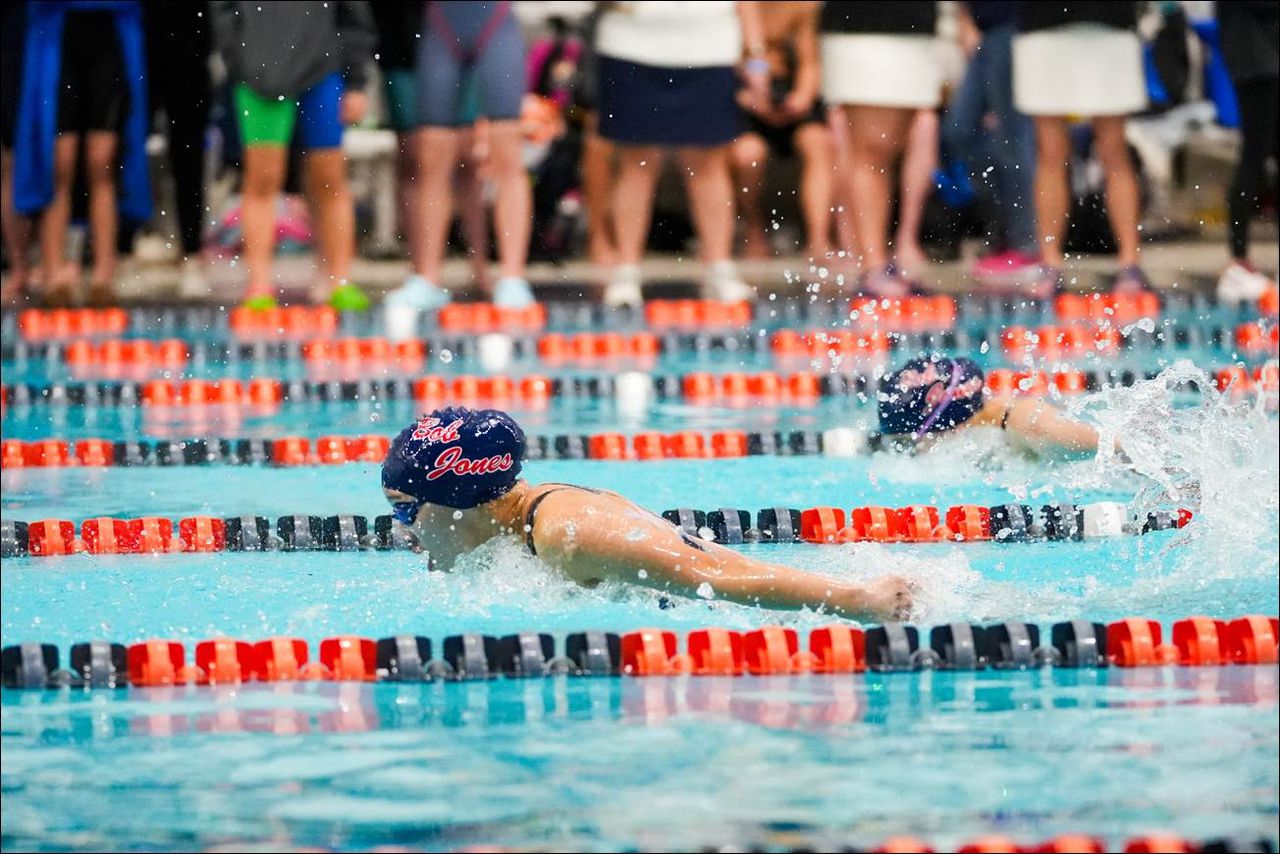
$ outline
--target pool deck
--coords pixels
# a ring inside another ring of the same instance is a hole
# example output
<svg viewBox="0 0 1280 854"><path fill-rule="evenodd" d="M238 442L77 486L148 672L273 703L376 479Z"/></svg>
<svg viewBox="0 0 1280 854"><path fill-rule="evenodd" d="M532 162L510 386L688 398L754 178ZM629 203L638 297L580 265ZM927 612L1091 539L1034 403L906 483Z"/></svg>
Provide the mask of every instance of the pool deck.
<svg viewBox="0 0 1280 854"><path fill-rule="evenodd" d="M1196 239L1151 243L1143 251L1144 268L1157 288L1211 290L1228 259L1224 241ZM529 278L540 299L562 300L597 297L606 272L586 261L576 260L564 264L536 263L529 267ZM120 296L127 303L175 303L178 269L171 261L145 261L133 257L122 266ZM766 260L739 262L745 279L783 297L800 295L819 278L809 271L807 262L797 255ZM643 263L647 297L674 297L692 296L700 268L694 258L653 254ZM377 297L398 285L410 272L408 260L356 259L353 278ZM976 290L968 271L971 259L935 263L919 280L937 291L958 293ZM243 280L243 266L221 257L210 262L208 277L210 292L207 302L226 303L235 301ZM1069 286L1087 291L1105 283L1115 266L1111 256L1083 256L1068 265ZM287 293L304 290L316 267L309 254L279 258L276 275ZM445 279L459 299L479 298L479 292L471 285L468 261L454 257L447 263ZM1253 246L1254 261L1264 270L1275 270L1280 249L1273 228Z"/></svg>

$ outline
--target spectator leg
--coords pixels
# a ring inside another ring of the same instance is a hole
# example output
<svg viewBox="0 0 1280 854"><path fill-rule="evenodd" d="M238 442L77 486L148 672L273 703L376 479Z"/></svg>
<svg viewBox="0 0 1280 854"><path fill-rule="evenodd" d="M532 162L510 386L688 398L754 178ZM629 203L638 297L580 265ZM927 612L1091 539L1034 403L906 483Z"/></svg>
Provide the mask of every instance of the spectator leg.
<svg viewBox="0 0 1280 854"><path fill-rule="evenodd" d="M310 150L306 155L305 170L306 192L313 210L324 276L319 287L313 289L311 300L318 304L326 301L334 287L349 280L355 247L353 202L346 171L346 159L340 147Z"/></svg>
<svg viewBox="0 0 1280 854"><path fill-rule="evenodd" d="M615 150L613 144L598 134L596 113L589 113L584 119L584 135L582 159L582 186L586 208L589 256L593 263L603 266L611 266L617 261L609 196L614 177L614 160Z"/></svg>
<svg viewBox="0 0 1280 854"><path fill-rule="evenodd" d="M758 133L748 132L739 137L732 143L731 153L735 194L739 200L738 211L744 222L743 250L745 257L757 259L768 257L769 245L767 239L767 227L763 211L761 195L764 188L765 173L769 152L766 142Z"/></svg>
<svg viewBox="0 0 1280 854"><path fill-rule="evenodd" d="M1097 152L1105 172L1108 217L1117 242L1117 263L1122 267L1136 265L1139 259L1140 245L1140 203L1138 183L1124 136L1125 117L1121 116L1095 117L1093 124Z"/></svg>
<svg viewBox="0 0 1280 854"><path fill-rule="evenodd" d="M42 259L46 280L46 301L54 305L71 303L77 268L66 261L65 252L71 205L71 193L79 144L79 135L63 133L56 136L54 158L53 193L49 204L41 214L40 235Z"/></svg>
<svg viewBox="0 0 1280 854"><path fill-rule="evenodd" d="M678 150L678 158L686 186L686 192L699 241L699 253L704 265L731 259L734 225L734 196L730 171L730 145L711 148L682 148Z"/></svg>
<svg viewBox="0 0 1280 854"><path fill-rule="evenodd" d="M1280 96L1275 77L1236 82L1237 98L1240 106L1241 128L1241 150L1234 177L1228 192L1228 205L1230 236L1230 247L1233 259L1248 263L1249 227L1258 205L1258 196L1267 158L1275 152L1277 140L1277 100Z"/></svg>
<svg viewBox="0 0 1280 854"><path fill-rule="evenodd" d="M31 273L29 257L32 228L31 220L17 212L13 200L14 152L6 147L0 154L0 221L10 266L0 297L0 303L6 306L13 304L27 288Z"/></svg>
<svg viewBox="0 0 1280 854"><path fill-rule="evenodd" d="M485 198L484 170L486 157L478 148L482 127L478 124L460 132L459 142L460 156L454 178L455 196L459 201L458 217L466 244L474 281L483 289L487 290L490 286L488 271L488 256L490 236Z"/></svg>
<svg viewBox="0 0 1280 854"><path fill-rule="evenodd" d="M827 127L822 123L810 122L798 127L793 142L801 160L800 198L809 258L822 263L830 251L833 188L835 168L835 154L834 143Z"/></svg>
<svg viewBox="0 0 1280 854"><path fill-rule="evenodd" d="M1040 255L1045 265L1059 268L1063 262L1063 242L1070 201L1068 178L1068 169L1070 157L1070 143L1065 116L1036 116L1034 120L1037 145L1037 161L1035 185L1037 228Z"/></svg>
<svg viewBox="0 0 1280 854"><path fill-rule="evenodd" d="M938 164L939 130L940 121L937 112L931 109L916 110L911 121L901 168L901 196L899 220L894 243L895 254L901 267L908 271L919 271L927 265L928 259L920 243L920 229L924 210L934 183L934 174Z"/></svg>
<svg viewBox="0 0 1280 854"><path fill-rule="evenodd" d="M108 303L115 281L117 261L117 239L118 221L115 178L118 134L108 131L89 131L86 137L86 176L89 199L89 217L93 256L91 279L94 302Z"/></svg>
<svg viewBox="0 0 1280 854"><path fill-rule="evenodd" d="M660 147L619 145L618 150L619 160L613 211L617 245L617 260L619 264L640 265L647 240L656 188L663 161L663 151Z"/></svg>
<svg viewBox="0 0 1280 854"><path fill-rule="evenodd" d="M489 126L490 172L495 183L494 226L498 248L500 276L521 278L525 276L532 219L532 196L529 178L522 161L521 150L522 139L518 120L492 121Z"/></svg>
<svg viewBox="0 0 1280 854"><path fill-rule="evenodd" d="M248 282L245 298L275 296L275 287L272 272L272 261L275 244L276 204L285 182L287 166L287 148L279 145L249 145L244 149L241 215L245 260L248 273Z"/></svg>
<svg viewBox="0 0 1280 854"><path fill-rule="evenodd" d="M399 134L398 139L397 172L397 190L400 215L400 232L407 245L410 258L415 273L422 275L421 263L424 256L422 219L420 213L421 202L419 189L420 171L419 165L420 129Z"/></svg>
<svg viewBox="0 0 1280 854"><path fill-rule="evenodd" d="M442 281L443 267L453 210L452 191L452 180L458 152L457 131L447 127L427 127L418 134L420 177L418 182L420 222L422 233L422 254L417 266L423 276L433 284L440 285Z"/></svg>
<svg viewBox="0 0 1280 854"><path fill-rule="evenodd" d="M889 215L894 186L893 175L894 162L904 143L914 110L879 106L850 105L845 107L850 137L850 183L853 199L856 235L862 252L863 268L871 273L889 264L887 240Z"/></svg>

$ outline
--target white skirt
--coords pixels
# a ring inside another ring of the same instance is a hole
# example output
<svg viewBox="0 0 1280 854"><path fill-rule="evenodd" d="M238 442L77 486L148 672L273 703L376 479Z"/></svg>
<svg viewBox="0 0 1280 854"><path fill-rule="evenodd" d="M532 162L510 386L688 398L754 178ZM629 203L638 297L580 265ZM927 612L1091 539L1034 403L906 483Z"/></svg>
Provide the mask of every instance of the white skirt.
<svg viewBox="0 0 1280 854"><path fill-rule="evenodd" d="M822 96L825 103L910 108L933 108L939 105L942 85L942 62L936 38L932 36L832 33L821 36Z"/></svg>
<svg viewBox="0 0 1280 854"><path fill-rule="evenodd" d="M1025 115L1096 117L1133 114L1147 108L1147 98L1140 40L1134 32L1084 24L1017 35L1013 43L1013 83L1015 107Z"/></svg>

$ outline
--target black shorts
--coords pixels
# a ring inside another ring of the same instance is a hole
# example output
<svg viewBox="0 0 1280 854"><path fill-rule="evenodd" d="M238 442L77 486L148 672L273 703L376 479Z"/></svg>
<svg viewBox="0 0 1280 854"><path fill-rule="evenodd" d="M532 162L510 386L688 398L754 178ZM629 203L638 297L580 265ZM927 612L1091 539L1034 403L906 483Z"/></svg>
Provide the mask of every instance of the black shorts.
<svg viewBox="0 0 1280 854"><path fill-rule="evenodd" d="M123 57L114 15L103 11L71 11L66 14L63 33L57 126L58 133L83 133L91 131L120 131L129 106L129 88L125 78Z"/></svg>

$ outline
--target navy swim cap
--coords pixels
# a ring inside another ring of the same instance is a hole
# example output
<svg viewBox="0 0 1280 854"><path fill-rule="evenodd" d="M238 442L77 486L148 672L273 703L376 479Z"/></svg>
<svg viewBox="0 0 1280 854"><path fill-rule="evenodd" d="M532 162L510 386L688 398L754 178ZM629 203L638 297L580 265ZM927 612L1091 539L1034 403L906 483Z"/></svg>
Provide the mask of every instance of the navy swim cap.
<svg viewBox="0 0 1280 854"><path fill-rule="evenodd" d="M493 410L474 410L464 407L446 407L424 415L402 431L392 442L382 468L382 486L414 496L419 502L460 509L470 509L504 495L517 483L526 446L525 436L518 424L504 412Z"/></svg>
<svg viewBox="0 0 1280 854"><path fill-rule="evenodd" d="M949 430L970 420L982 407L984 395L984 373L974 361L963 357L951 358L932 356L910 361L899 370L882 378L878 400L878 410L881 433L899 435L909 434L916 440L929 432Z"/></svg>

